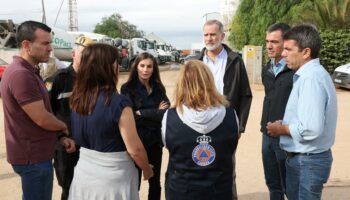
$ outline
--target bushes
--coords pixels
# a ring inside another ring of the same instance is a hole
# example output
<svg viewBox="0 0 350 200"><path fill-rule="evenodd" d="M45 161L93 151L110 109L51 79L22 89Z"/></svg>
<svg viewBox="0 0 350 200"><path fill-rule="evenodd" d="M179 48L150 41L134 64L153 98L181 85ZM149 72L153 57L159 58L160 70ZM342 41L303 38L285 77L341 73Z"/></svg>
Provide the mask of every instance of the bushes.
<svg viewBox="0 0 350 200"><path fill-rule="evenodd" d="M328 30L320 31L320 33L322 40L322 45L320 55L320 59L322 64L326 69L329 73L333 73L334 69L339 66L350 62L350 29L340 29L336 30Z"/></svg>
<svg viewBox="0 0 350 200"><path fill-rule="evenodd" d="M331 74L337 66L350 62L350 0L341 1L329 0L285 0L281 1L273 0L241 0L240 5L231 23L229 40L232 46L236 49L240 49L245 45L263 45L265 42L265 32L269 25L278 22L285 22L292 26L304 23L310 23L315 25L321 30L321 35L323 43L320 56L321 62Z"/></svg>

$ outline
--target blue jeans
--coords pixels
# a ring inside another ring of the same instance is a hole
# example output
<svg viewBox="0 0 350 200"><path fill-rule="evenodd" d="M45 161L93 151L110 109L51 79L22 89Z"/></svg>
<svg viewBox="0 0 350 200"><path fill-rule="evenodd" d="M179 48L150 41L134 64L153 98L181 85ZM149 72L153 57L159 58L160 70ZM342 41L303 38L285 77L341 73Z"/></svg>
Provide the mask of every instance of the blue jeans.
<svg viewBox="0 0 350 200"><path fill-rule="evenodd" d="M52 160L48 161L44 161L39 163L23 165L12 165L14 170L21 178L23 195L22 198L24 200L52 200L53 178L53 169Z"/></svg>
<svg viewBox="0 0 350 200"><path fill-rule="evenodd" d="M303 155L297 155L292 157L288 157L286 163L286 167L287 173L286 175L288 200L320 200L321 198L323 188L323 184L327 182L330 174L332 162L333 161L332 154L330 150L317 154Z"/></svg>
<svg viewBox="0 0 350 200"><path fill-rule="evenodd" d="M284 200L284 195L286 191L286 171L285 167L286 155L284 151L280 148L279 143L279 138L273 137L263 134L262 145L262 157L266 184L269 190L270 200Z"/></svg>

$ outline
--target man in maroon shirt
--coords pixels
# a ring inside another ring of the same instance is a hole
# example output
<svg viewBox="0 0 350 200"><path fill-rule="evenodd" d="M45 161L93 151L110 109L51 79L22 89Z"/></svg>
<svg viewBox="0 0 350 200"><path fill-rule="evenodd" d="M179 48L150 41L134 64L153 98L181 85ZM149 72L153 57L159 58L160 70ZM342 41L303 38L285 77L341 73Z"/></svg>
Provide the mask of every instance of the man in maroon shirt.
<svg viewBox="0 0 350 200"><path fill-rule="evenodd" d="M68 136L67 126L61 121L56 118L51 112L49 99L46 88L39 74L39 69L37 65L40 62L47 62L52 49L51 44L52 40L50 35L51 29L44 24L33 21L25 21L17 29L16 37L20 50L20 56L15 56L12 63L8 67L4 73L0 88L3 101L3 105L5 122L5 134L7 154L7 160L12 166L15 172L20 175L22 184L23 195L23 199L30 200L51 200L52 196L53 174L52 160L57 133L61 132ZM60 137L60 141L66 148L67 152L71 152L75 151L75 145L74 141L66 137Z"/></svg>

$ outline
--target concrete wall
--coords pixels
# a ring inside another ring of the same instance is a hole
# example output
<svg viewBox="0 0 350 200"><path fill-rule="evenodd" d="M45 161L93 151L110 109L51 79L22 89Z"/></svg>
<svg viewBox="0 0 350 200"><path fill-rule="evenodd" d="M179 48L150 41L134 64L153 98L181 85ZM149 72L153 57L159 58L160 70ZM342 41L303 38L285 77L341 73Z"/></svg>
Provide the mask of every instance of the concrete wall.
<svg viewBox="0 0 350 200"><path fill-rule="evenodd" d="M262 48L261 46L257 46L247 45L242 49L243 53L243 58L246 68L249 80L250 83L255 84L261 84L262 82L261 78L262 64Z"/></svg>

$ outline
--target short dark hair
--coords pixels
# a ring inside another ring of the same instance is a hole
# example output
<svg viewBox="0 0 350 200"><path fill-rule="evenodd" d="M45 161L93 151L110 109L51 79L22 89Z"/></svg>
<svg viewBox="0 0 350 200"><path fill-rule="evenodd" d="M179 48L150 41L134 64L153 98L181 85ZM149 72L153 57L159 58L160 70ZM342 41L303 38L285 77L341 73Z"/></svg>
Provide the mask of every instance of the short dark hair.
<svg viewBox="0 0 350 200"><path fill-rule="evenodd" d="M16 34L16 40L18 44L19 47L21 47L21 45L22 41L26 40L30 41L34 41L36 39L35 32L37 29L41 29L49 33L51 32L51 28L49 27L45 24L39 22L33 21L26 21L24 22L18 26Z"/></svg>
<svg viewBox="0 0 350 200"><path fill-rule="evenodd" d="M321 46L321 39L319 33L316 28L315 26L308 24L302 24L304 25L299 25L292 28L283 35L283 39L286 40L294 40L300 51L306 48L310 48L311 50L311 59L319 58L319 54Z"/></svg>
<svg viewBox="0 0 350 200"><path fill-rule="evenodd" d="M282 33L282 35L290 29L290 26L288 24L284 23L276 23L271 25L270 25L267 30L268 34L269 33L276 31L281 31Z"/></svg>

